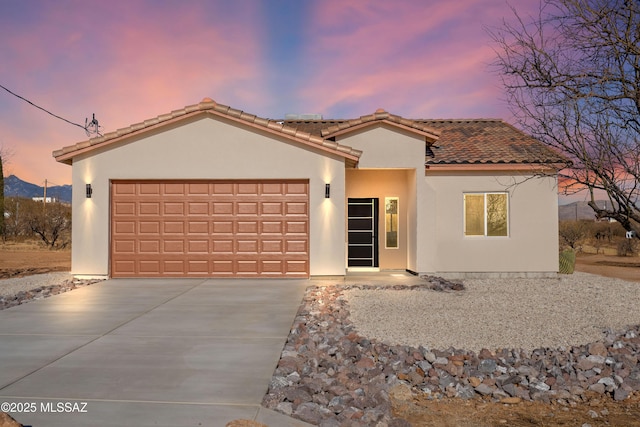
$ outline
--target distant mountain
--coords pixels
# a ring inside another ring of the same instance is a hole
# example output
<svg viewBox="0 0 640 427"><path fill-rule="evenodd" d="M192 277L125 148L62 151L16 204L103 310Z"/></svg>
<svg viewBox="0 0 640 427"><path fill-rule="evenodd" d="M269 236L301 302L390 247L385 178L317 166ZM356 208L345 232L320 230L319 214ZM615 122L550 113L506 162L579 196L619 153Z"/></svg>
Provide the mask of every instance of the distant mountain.
<svg viewBox="0 0 640 427"><path fill-rule="evenodd" d="M579 201L564 205L559 206L559 221L568 220L595 220L595 213L592 208L588 205L586 201ZM606 207L608 203L610 208L610 201L597 200L596 204L601 207Z"/></svg>
<svg viewBox="0 0 640 427"><path fill-rule="evenodd" d="M44 191L44 187L29 183L24 181L14 175L9 176L4 178L4 193L5 197L22 197L26 198L39 197L43 197ZM64 185L60 186L47 186L47 197L53 197L62 202L71 203L72 197L72 185Z"/></svg>

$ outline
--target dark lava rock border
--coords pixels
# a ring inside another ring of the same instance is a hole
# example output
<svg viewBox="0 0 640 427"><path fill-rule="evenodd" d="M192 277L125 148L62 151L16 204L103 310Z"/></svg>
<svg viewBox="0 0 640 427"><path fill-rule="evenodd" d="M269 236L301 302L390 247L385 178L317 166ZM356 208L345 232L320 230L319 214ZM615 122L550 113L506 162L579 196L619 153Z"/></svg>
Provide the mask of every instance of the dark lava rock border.
<svg viewBox="0 0 640 427"><path fill-rule="evenodd" d="M411 388L412 393L422 393L433 399L453 398L466 399L482 398L498 402L513 403L524 400L550 402L573 406L586 401L593 395L607 395L616 400L624 400L632 393L640 391L640 324L622 331L604 330L602 341L568 348L541 348L528 352L510 349L482 350L478 353L452 348L443 350L387 344L360 336L349 319L349 306L341 292L350 289L390 289L429 292L431 284L407 286L375 286L359 285L316 287L308 287L262 404L266 407L320 427L347 426L397 427L409 425L408 421L392 416L391 397L398 388Z"/></svg>

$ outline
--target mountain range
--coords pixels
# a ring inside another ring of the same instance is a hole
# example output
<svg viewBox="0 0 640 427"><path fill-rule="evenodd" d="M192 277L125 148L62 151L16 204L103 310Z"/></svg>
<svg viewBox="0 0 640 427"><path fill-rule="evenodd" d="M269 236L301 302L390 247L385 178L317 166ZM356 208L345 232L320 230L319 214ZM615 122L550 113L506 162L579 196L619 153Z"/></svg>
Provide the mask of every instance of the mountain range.
<svg viewBox="0 0 640 427"><path fill-rule="evenodd" d="M22 180L14 175L10 175L4 178L4 197L22 197L26 198L39 197L43 197L44 193L44 187L33 184ZM47 186L47 197L51 197L56 199L61 202L71 203L72 197L72 185L62 185L60 186Z"/></svg>
<svg viewBox="0 0 640 427"><path fill-rule="evenodd" d="M568 204L559 206L559 221L570 220L595 220L595 213L592 208L588 206L587 201L579 201ZM605 209L609 203L609 208L611 202L603 200L597 200L596 204L600 207Z"/></svg>

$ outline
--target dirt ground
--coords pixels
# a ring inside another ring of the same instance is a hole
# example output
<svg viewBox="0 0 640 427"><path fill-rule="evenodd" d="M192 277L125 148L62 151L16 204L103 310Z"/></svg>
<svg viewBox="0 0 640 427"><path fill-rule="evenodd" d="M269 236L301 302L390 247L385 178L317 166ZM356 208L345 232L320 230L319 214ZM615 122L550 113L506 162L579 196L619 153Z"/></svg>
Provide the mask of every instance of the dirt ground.
<svg viewBox="0 0 640 427"><path fill-rule="evenodd" d="M587 424L593 427L602 426L640 426L640 396L635 395L622 402L616 402L609 398L594 396L592 400L579 404L574 407L536 402L523 402L516 404L493 403L480 399L468 400L452 399L437 401L431 401L424 399L416 399L411 402L394 402L394 413L410 422L412 426L447 427L489 427L498 426L521 427L541 426L548 427L555 426L580 427Z"/></svg>
<svg viewBox="0 0 640 427"><path fill-rule="evenodd" d="M451 399L436 401L421 397L411 399L393 400L394 414L406 419L414 426L449 427L478 427L501 426L527 427L538 426L582 426L587 424L593 427L602 426L640 426L640 395L636 394L621 402L615 402L611 398L595 395L589 400L573 406L535 402L522 402L515 404L495 403L480 399L469 400ZM34 243L24 243L14 244L0 244L0 278L4 278L55 271L70 271L70 250L51 251ZM579 254L575 270L640 282L640 257L621 257L599 254Z"/></svg>
<svg viewBox="0 0 640 427"><path fill-rule="evenodd" d="M0 278L19 277L32 274L37 274L58 271L70 271L71 267L71 253L70 249L60 250L49 250L43 247L36 242L28 242L14 243L0 243Z"/></svg>
<svg viewBox="0 0 640 427"><path fill-rule="evenodd" d="M640 257L623 257L600 254L578 254L576 261L576 270L587 273L596 274L608 277L618 278L630 281L640 282Z"/></svg>

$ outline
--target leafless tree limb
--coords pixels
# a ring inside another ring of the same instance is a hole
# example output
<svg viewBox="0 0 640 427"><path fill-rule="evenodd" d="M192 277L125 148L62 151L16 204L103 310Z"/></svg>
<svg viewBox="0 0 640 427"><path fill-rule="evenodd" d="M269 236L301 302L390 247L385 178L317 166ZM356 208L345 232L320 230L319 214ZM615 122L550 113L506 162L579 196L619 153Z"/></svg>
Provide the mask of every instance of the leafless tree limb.
<svg viewBox="0 0 640 427"><path fill-rule="evenodd" d="M496 46L497 57L494 65L502 80L509 105L520 126L528 133L567 156L573 167L560 175L567 192L587 188L591 198L589 204L599 218L611 218L620 222L626 230L636 230L636 236L640 235L640 212L638 204L640 176L640 2L633 0L541 0L537 16L524 18L513 8L514 21L504 20L499 28L488 30ZM610 202L605 209L596 204L596 190L604 190Z"/></svg>

